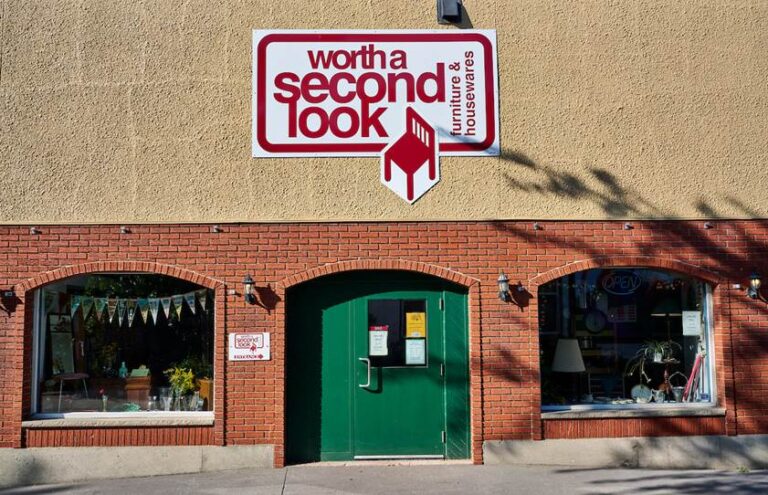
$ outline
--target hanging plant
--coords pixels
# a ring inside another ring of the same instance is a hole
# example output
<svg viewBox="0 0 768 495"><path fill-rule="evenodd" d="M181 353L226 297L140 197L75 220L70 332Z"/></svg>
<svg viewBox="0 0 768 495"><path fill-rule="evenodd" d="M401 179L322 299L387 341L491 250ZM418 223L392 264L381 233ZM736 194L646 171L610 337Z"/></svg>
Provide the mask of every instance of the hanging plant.
<svg viewBox="0 0 768 495"><path fill-rule="evenodd" d="M670 340L664 341L646 341L644 345L640 347L633 357L626 363L625 372L625 376L631 376L639 371L641 381L644 379L646 383L650 383L651 379L645 372L645 366L648 361L656 363L669 364L679 363L674 357L675 349L683 349L678 343Z"/></svg>

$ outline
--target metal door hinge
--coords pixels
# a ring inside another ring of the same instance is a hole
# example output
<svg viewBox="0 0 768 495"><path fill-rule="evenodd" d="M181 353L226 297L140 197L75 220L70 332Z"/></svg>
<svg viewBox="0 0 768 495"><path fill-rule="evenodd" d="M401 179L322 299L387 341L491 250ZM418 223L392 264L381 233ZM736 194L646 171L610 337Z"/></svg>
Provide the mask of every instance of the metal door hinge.
<svg viewBox="0 0 768 495"><path fill-rule="evenodd" d="M439 300L439 308L441 311L444 310L444 300L445 299L441 298Z"/></svg>
<svg viewBox="0 0 768 495"><path fill-rule="evenodd" d="M447 435L445 430L441 431L441 439L442 443L446 443L447 439Z"/></svg>

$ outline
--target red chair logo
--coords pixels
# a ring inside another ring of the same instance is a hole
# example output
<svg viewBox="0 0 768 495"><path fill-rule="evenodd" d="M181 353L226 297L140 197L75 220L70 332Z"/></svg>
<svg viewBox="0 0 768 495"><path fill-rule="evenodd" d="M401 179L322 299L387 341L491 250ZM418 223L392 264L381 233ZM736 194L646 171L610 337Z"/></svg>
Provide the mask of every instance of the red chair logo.
<svg viewBox="0 0 768 495"><path fill-rule="evenodd" d="M405 200L412 204L431 188L439 181L439 175L438 141L435 129L420 115L411 107L406 107L405 132L384 149L382 153L381 165L382 183Z"/></svg>

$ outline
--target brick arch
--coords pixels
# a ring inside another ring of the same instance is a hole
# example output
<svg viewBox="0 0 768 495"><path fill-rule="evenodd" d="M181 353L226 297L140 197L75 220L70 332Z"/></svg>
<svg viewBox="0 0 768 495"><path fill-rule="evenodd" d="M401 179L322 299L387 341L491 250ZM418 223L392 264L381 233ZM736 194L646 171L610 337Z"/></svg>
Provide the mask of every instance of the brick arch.
<svg viewBox="0 0 768 495"><path fill-rule="evenodd" d="M137 273L148 273L172 277L196 284L214 291L214 310L216 315L225 315L226 309L225 282L187 269L155 262L143 261L99 261L66 266L41 273L14 286L22 301L28 300L34 290L56 281L80 275L110 272ZM15 328L17 334L22 336L26 352L18 355L17 367L20 371L20 378L23 385L15 391L18 405L12 424L18 433L12 440L12 445L16 448L22 447L24 434L21 425L21 419L30 408L30 392L32 377L32 345L34 328L33 305L29 304L24 308L24 318L16 319ZM210 437L214 445L222 446L226 444L226 419L225 414L226 394L224 377L225 371L225 354L226 336L225 317L216 317L213 324L214 346L214 423ZM93 428L94 432L102 432L103 436L98 439L94 445L103 447L107 437L103 429ZM181 440L180 446L189 440Z"/></svg>
<svg viewBox="0 0 768 495"><path fill-rule="evenodd" d="M19 284L15 287L21 292L26 292L59 280L75 276L93 273L114 272L137 272L164 275L188 281L210 289L215 289L224 285L224 282L187 269L155 262L143 261L104 261L84 263L77 265L71 265L44 272Z"/></svg>
<svg viewBox="0 0 768 495"><path fill-rule="evenodd" d="M483 464L483 424L480 419L483 415L483 394L480 364L482 351L480 304L480 280L446 268L426 263L395 259L397 260L351 260L328 264L288 276L276 283L276 290L284 300L286 291L294 286L322 276L358 270L395 270L415 272L434 276L466 287L468 294L469 360L469 389L473 400L470 406L471 458L474 463ZM275 327L283 331L282 335L278 334L272 344L273 351L282 355L285 351L286 315L285 305L280 305L275 312ZM285 417L280 415L276 429L284 434L275 446L274 465L279 468L285 466ZM284 386L274 400L285 404ZM283 366L283 374L287 370Z"/></svg>
<svg viewBox="0 0 768 495"><path fill-rule="evenodd" d="M639 267L669 270L692 276L717 286L722 280L720 276L716 273L689 263L673 259L660 258L647 256L607 256L578 261L544 272L529 280L529 286L534 289L543 284L570 274L591 269L621 267Z"/></svg>
<svg viewBox="0 0 768 495"><path fill-rule="evenodd" d="M391 270L410 271L430 275L453 282L468 288L480 282L479 280L449 269L427 263L403 260L351 260L328 264L289 276L277 283L277 289L283 290L318 277L343 272L359 270Z"/></svg>

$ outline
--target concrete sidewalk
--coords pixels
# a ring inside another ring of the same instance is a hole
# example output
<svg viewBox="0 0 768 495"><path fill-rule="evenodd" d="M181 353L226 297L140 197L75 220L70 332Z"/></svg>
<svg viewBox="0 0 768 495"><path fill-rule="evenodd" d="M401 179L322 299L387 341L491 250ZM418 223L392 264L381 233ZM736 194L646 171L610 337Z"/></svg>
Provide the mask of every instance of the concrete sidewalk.
<svg viewBox="0 0 768 495"><path fill-rule="evenodd" d="M55 485L42 485L3 490L0 494L124 494L129 493L198 494L224 494L231 495L243 493L262 495L399 494L437 495L458 494L630 494L634 493L653 494L768 494L768 471L744 473L717 471L668 471L629 469L582 469L543 467L453 465L354 465L318 465L296 466L283 469L264 469L96 481Z"/></svg>

